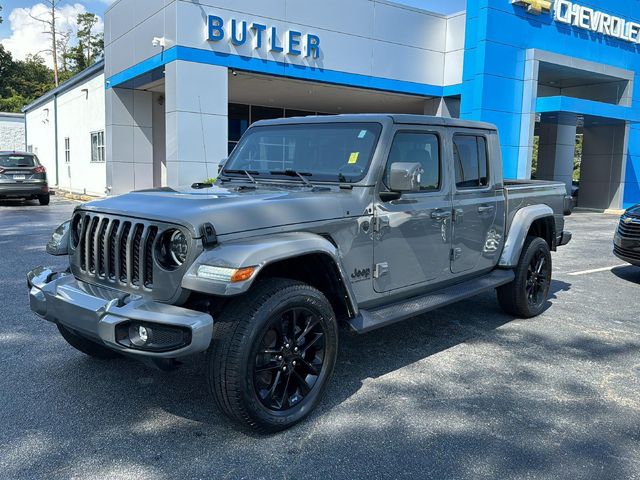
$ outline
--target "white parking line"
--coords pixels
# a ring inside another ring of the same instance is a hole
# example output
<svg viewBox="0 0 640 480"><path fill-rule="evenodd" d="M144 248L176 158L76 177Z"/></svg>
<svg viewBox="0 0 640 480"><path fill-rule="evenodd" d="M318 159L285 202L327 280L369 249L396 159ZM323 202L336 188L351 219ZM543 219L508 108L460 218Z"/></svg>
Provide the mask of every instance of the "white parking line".
<svg viewBox="0 0 640 480"><path fill-rule="evenodd" d="M567 273L567 275L572 276L576 276L585 275L589 274L602 272L614 270L612 269L625 266L628 264L618 264L620 265L615 265L613 266L594 269L582 271L577 272Z"/></svg>

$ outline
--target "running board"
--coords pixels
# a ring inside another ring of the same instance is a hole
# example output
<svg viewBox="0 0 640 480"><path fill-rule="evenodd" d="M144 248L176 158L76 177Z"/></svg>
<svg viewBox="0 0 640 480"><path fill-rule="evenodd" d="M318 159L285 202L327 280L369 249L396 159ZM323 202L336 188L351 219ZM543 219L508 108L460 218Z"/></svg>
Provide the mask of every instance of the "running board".
<svg viewBox="0 0 640 480"><path fill-rule="evenodd" d="M496 288L511 282L516 278L513 270L495 270L487 275L432 292L422 296L411 298L407 300L373 310L360 310L358 315L349 322L352 329L359 333L365 333L436 309L477 295Z"/></svg>

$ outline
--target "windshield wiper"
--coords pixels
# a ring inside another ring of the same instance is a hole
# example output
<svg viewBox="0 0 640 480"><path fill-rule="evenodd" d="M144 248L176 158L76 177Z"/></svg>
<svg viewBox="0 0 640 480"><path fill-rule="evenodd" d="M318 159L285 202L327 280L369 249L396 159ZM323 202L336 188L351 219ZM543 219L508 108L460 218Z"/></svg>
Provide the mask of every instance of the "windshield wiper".
<svg viewBox="0 0 640 480"><path fill-rule="evenodd" d="M271 171L270 174L273 175L282 175L292 177L299 177L307 187L316 188L306 177L312 176L314 174L307 172L299 172L293 169L287 169L282 171Z"/></svg>
<svg viewBox="0 0 640 480"><path fill-rule="evenodd" d="M222 174L228 174L226 173L235 174L243 174L249 178L251 182L257 185L258 183L254 177L253 175L259 175L261 174L257 171L251 170L237 169L239 170L223 170Z"/></svg>

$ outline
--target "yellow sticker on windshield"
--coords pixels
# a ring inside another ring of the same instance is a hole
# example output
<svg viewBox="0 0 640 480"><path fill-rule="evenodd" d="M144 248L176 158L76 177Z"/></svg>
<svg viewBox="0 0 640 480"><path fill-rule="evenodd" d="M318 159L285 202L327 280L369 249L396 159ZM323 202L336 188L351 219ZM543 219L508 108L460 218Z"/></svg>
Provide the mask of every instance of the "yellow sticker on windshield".
<svg viewBox="0 0 640 480"><path fill-rule="evenodd" d="M360 152L352 152L349 159L348 163L351 164L356 164L358 161Z"/></svg>

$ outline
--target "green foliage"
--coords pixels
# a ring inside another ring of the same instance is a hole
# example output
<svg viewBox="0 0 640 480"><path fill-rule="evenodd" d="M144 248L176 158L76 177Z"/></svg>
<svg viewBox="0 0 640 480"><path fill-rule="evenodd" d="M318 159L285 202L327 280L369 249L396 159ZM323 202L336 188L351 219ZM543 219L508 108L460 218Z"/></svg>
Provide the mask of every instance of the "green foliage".
<svg viewBox="0 0 640 480"><path fill-rule="evenodd" d="M37 55L30 55L23 61L15 61L10 53L0 44L0 111L19 113L24 106L50 90L54 86L53 73L45 64L43 58Z"/></svg>
<svg viewBox="0 0 640 480"><path fill-rule="evenodd" d="M50 90L54 87L54 77L53 72L45 63L43 58L37 54L29 56L23 61L13 59L12 55L0 43L0 111L18 113L27 105ZM60 82L64 81L92 65L103 55L104 43L102 34L94 34L90 31L98 21L98 17L91 13L84 13L77 16L78 31L75 44L71 48L67 46L71 33L59 35L66 40L58 42L59 58L62 62L62 67L59 73Z"/></svg>

